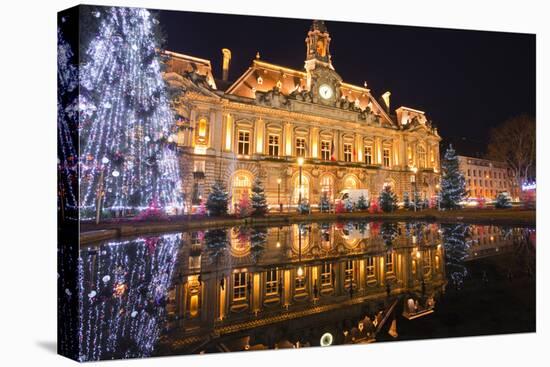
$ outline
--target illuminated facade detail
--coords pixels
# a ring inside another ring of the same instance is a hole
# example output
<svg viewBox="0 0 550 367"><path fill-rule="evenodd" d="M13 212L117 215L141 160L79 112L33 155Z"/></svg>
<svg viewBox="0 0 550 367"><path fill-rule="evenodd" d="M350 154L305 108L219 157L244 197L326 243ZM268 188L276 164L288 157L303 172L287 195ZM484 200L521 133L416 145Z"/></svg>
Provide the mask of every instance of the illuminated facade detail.
<svg viewBox="0 0 550 367"><path fill-rule="evenodd" d="M332 199L348 185L345 180L349 174L357 178L356 186L378 194L387 180L391 180L398 197L413 190L407 173L413 165L419 167L418 178L427 197L435 195L440 172L439 143L441 138L423 111L401 106L392 112L383 101L382 106L368 88L347 83L336 72L330 50L331 38L323 21L315 21L307 33L306 44L306 59L302 70L276 65L257 58L253 59L248 70L231 82L218 82L213 78L210 61L166 51L168 58L165 78L171 81L178 80L186 91L173 103L178 116L188 116L189 131L185 130L177 138L184 196L187 202L198 178L193 175L193 160L206 159L205 176L199 184L205 196L216 179L223 179L231 193L234 171L246 170L261 178L264 183L268 204L273 208L278 206L280 186L280 202L284 205L297 205L297 177L299 169L296 158L303 157L304 196L314 208L318 205L323 194L330 191ZM329 191L327 183L322 181L327 174L333 177Z"/></svg>

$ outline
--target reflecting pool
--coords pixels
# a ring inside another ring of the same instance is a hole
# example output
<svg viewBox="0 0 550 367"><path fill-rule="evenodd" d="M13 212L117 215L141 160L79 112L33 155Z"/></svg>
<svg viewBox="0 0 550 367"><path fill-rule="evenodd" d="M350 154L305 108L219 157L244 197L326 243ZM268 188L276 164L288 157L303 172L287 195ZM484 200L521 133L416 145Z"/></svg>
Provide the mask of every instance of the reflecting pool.
<svg viewBox="0 0 550 367"><path fill-rule="evenodd" d="M297 224L279 227L238 227L213 229L109 241L84 247L80 250L79 269L79 319L80 357L81 361L166 355L290 348L347 344L363 344L372 342L535 331L535 230L531 228L419 222L352 222L341 222Z"/></svg>

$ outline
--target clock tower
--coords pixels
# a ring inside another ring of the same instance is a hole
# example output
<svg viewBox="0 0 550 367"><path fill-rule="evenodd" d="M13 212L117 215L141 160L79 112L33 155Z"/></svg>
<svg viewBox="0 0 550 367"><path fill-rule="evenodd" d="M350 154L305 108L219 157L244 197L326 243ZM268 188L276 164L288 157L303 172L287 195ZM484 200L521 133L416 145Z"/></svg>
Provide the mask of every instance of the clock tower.
<svg viewBox="0 0 550 367"><path fill-rule="evenodd" d="M332 64L330 49L330 37L324 21L314 20L312 24L305 40L306 46L306 53L305 68L307 76L307 88L312 94L314 103L319 103L334 106L340 97L340 85L342 81L341 77L336 73Z"/></svg>

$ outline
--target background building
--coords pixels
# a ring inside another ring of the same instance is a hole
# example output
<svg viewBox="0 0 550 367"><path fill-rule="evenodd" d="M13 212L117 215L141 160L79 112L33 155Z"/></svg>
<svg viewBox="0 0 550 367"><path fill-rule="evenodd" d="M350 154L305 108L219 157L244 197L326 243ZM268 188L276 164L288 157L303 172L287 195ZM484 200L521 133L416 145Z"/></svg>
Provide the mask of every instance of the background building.
<svg viewBox="0 0 550 367"><path fill-rule="evenodd" d="M379 103L365 84L361 86L345 83L334 68L330 51L330 36L323 21L314 21L306 37L306 58L303 71L269 63L261 59L259 53L248 69L233 82L229 82L231 51L223 49L223 76L220 81L214 78L209 60L168 52L165 77L174 97L174 107L178 115L178 132L173 137L181 154L181 168L183 179L183 190L188 204L199 204L206 196L213 182L219 178L227 185L233 205L249 192L254 178L259 176L264 183L269 204L296 205L300 196L314 205L318 204L321 196L325 194L332 200L343 188L362 188L376 197L385 185L391 185L400 199L405 191L411 192L413 184L424 198L434 195L439 179L440 162L439 149L440 136L422 111L406 107L398 107L393 113L390 108L390 92L383 93ZM299 157L303 157L303 167L298 167Z"/></svg>
<svg viewBox="0 0 550 367"><path fill-rule="evenodd" d="M508 192L514 201L519 200L519 189L516 180L511 174L506 163L473 157L462 156L458 156L460 169L465 177L466 185L466 189L469 193L469 197L483 198L487 200L494 200L499 192Z"/></svg>

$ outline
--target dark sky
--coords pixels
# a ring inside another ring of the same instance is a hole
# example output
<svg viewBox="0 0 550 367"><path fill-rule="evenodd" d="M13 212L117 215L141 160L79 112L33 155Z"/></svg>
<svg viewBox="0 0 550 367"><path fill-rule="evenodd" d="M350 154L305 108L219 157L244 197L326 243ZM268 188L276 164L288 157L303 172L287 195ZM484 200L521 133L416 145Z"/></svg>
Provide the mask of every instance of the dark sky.
<svg viewBox="0 0 550 367"><path fill-rule="evenodd" d="M510 117L525 113L535 116L535 35L523 34L456 30L325 21L332 40L330 48L334 67L346 82L362 86L365 79L376 99L387 90L391 91L392 110L402 105L423 110L439 129L445 145L450 141L458 146L459 154L484 154L490 129ZM263 60L302 70L305 57L305 38L312 20L211 14L173 11L159 11L158 16L167 40L166 49L211 60L216 79L221 77L221 48L228 48L233 52L229 79L235 79L249 67L258 50Z"/></svg>

